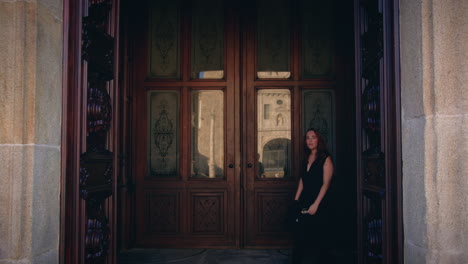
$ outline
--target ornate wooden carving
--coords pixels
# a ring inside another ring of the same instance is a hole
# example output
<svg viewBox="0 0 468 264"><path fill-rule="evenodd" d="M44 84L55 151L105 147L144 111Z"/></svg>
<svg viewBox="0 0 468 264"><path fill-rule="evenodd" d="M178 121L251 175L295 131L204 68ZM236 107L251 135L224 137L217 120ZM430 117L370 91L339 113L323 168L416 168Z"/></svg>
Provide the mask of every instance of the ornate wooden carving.
<svg viewBox="0 0 468 264"><path fill-rule="evenodd" d="M398 242L401 237L401 211L398 194L401 187L401 173L400 169L401 157L399 153L399 97L398 84L396 80L398 73L394 66L394 59L399 56L395 54L398 44L393 38L395 24L389 23L397 17L393 15L396 6L394 0L356 0L356 38L357 66L356 73L357 119L361 121L357 131L358 167L358 209L360 208L358 232L365 235L359 238L360 262L367 263L393 263L402 257Z"/></svg>
<svg viewBox="0 0 468 264"><path fill-rule="evenodd" d="M90 83L88 91L87 121L87 127L88 135L87 139L88 147L90 151L100 151L105 149L106 135L110 127L112 119L112 112L111 99L104 85L106 83L100 83L101 85L96 87L94 83Z"/></svg>
<svg viewBox="0 0 468 264"><path fill-rule="evenodd" d="M106 134L110 127L112 116L112 111L109 94L106 88L106 81L114 79L114 38L107 33L107 26L109 14L112 6L110 1L93 1L88 8L88 16L83 18L82 49L83 59L88 62L88 85L87 112L88 148L94 151L99 151L104 149L104 144L106 140Z"/></svg>
<svg viewBox="0 0 468 264"><path fill-rule="evenodd" d="M361 50L362 72L362 77L370 80L377 81L380 74L380 61L383 55L383 25L382 2L377 0L366 0L361 2L361 9L363 12L361 17L362 21L363 29L361 32Z"/></svg>
<svg viewBox="0 0 468 264"><path fill-rule="evenodd" d="M114 38L107 33L107 26L109 14L112 6L110 1L94 1L95 3L90 5L88 9L88 16L83 17L82 38L82 56L88 63L88 81L95 82L103 80L105 81L113 79L114 71Z"/></svg>
<svg viewBox="0 0 468 264"><path fill-rule="evenodd" d="M82 154L80 162L80 190L81 198L86 201L86 221L85 225L86 231L85 235L86 263L104 263L108 252L110 240L109 241L110 231L108 224L108 218L103 209L105 199L112 195L113 154L107 150L102 152L89 152Z"/></svg>
<svg viewBox="0 0 468 264"><path fill-rule="evenodd" d="M364 88L362 95L362 124L363 128L367 134L368 146L364 149L371 153L379 153L381 144L381 92L383 81L382 70L381 66L383 54L383 16L379 7L379 1L364 1L362 4L363 15L361 18L365 29L361 33L361 54L362 68L361 72L362 84Z"/></svg>
<svg viewBox="0 0 468 264"><path fill-rule="evenodd" d="M365 184L375 186L379 186L381 187L385 185L385 166L384 162L385 162L383 153L379 153L381 154L365 155L363 158L363 168L364 170L363 175Z"/></svg>
<svg viewBox="0 0 468 264"><path fill-rule="evenodd" d="M87 128L88 132L107 132L110 127L111 123L112 115L112 110L111 106L110 97L107 91L104 87L94 87L90 86L88 90L88 107L87 111L88 121L88 126Z"/></svg>
<svg viewBox="0 0 468 264"><path fill-rule="evenodd" d="M152 233L175 233L179 232L179 222L180 216L179 212L180 208L180 202L178 193L163 194L147 193L147 203L149 207L148 217L149 221L149 228Z"/></svg>
<svg viewBox="0 0 468 264"><path fill-rule="evenodd" d="M383 226L382 210L383 206L382 205L384 194L385 193L381 191L377 192L367 191L365 194L363 211L364 215L364 238L366 242L364 251L366 254L367 263L383 263L383 247L382 249L383 241L383 234L382 230Z"/></svg>
<svg viewBox="0 0 468 264"><path fill-rule="evenodd" d="M91 0L87 1L67 0L64 3L64 42L64 64L64 86L63 93L64 117L62 145L63 174L65 207L64 214L64 228L61 232L63 244L61 263L115 263L116 248L114 231L116 214L115 201L112 197L116 183L113 179L117 176L113 151L120 148L116 145L118 135L116 118L113 118L113 102L118 100L118 82L115 78L114 67L118 60L117 53L119 29L119 0Z"/></svg>
<svg viewBox="0 0 468 264"><path fill-rule="evenodd" d="M383 69L381 65L383 58L383 18L380 1L369 1L362 1L361 9L363 14L361 17L362 31L360 36L361 40L361 84L363 88L361 98L362 127L364 140L362 145L363 153L363 157L364 181L369 184L384 186L385 170L384 154L381 150L381 132L382 120L381 102L382 86L384 82L382 73Z"/></svg>
<svg viewBox="0 0 468 264"><path fill-rule="evenodd" d="M112 5L111 1L94 0L89 2L87 17L83 17L82 36L82 57L87 63L87 87L86 129L87 135L86 139L87 151L80 156L80 190L81 198L85 200L86 215L85 226L85 257L86 263L106 263L110 241L109 217L105 211L105 200L113 194L112 183L114 155L108 149L107 141L112 119L112 109L111 98L108 91L108 82L114 78L114 39L108 32L108 25Z"/></svg>
<svg viewBox="0 0 468 264"><path fill-rule="evenodd" d="M291 202L291 198L289 193L258 193L259 215L258 229L260 233L277 232L285 232L285 223L288 206Z"/></svg>
<svg viewBox="0 0 468 264"><path fill-rule="evenodd" d="M108 253L110 238L109 240L110 232L109 223L108 219L105 214L102 203L98 201L103 198L94 197L87 199L87 216L86 227L85 244L86 254L85 258L87 263L105 263L106 257Z"/></svg>
<svg viewBox="0 0 468 264"><path fill-rule="evenodd" d="M223 214L223 200L224 196L221 194L208 195L206 194L196 194L192 196L193 206L193 222L192 231L196 233L218 233L223 232L223 227L224 221Z"/></svg>
<svg viewBox="0 0 468 264"><path fill-rule="evenodd" d="M102 152L87 152L82 154L80 162L80 187L81 197L86 200L91 196L97 196L103 199L111 195L111 190L112 180L111 176L113 171L113 154L107 150Z"/></svg>
<svg viewBox="0 0 468 264"><path fill-rule="evenodd" d="M371 263L383 263L383 258L382 237L383 229L382 208L381 201L384 197L379 194L384 193L385 179L385 155L382 151L381 136L382 138L382 91L384 82L383 77L383 23L382 6L380 0L367 0L361 2L360 9L361 11L360 22L362 26L359 33L361 57L359 58L361 62L360 80L361 114L362 140L361 144L362 154L362 180L365 190L363 200L363 230L365 234L363 241L364 258Z"/></svg>

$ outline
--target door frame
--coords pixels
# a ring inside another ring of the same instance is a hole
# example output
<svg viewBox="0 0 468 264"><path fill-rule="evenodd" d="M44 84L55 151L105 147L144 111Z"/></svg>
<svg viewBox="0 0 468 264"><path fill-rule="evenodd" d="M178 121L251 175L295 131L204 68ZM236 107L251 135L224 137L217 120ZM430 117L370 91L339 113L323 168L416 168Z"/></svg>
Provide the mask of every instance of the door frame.
<svg viewBox="0 0 468 264"><path fill-rule="evenodd" d="M365 210L371 206L364 201L366 196L380 202L382 218L381 240L382 259L383 263L403 263L404 257L403 208L402 185L402 153L401 108L400 61L399 0L376 0L382 3L383 29L382 57L383 62L380 91L380 102L383 106L380 115L381 133L382 137L381 142L384 151L383 162L384 187L364 186L366 177L363 171L367 169L363 157L363 147L362 130L361 89L361 74L363 66L361 59L361 19L361 3L374 1L354 0L355 36L355 71L356 129L356 149L357 203L358 218L357 227L358 263L366 263L366 235L368 231L365 225Z"/></svg>
<svg viewBox="0 0 468 264"><path fill-rule="evenodd" d="M99 65L89 71L85 62L82 42L84 29L83 17L88 16L88 7L95 4L91 1L63 0L63 17L62 94L62 115L60 197L60 225L59 248L59 263L83 263L88 262L86 255L87 249L91 244L91 237L101 232L103 236L93 241L98 244L93 246L93 251L98 246L105 255L102 257L93 256L91 261L97 260L103 263L115 263L117 253L116 249L117 205L117 176L120 170L119 131L120 117L118 113L119 97L119 28L120 0L107 0L102 2L110 3L110 8L105 10L107 17L105 33L112 37L112 42L102 49L107 52L112 49L112 62L103 66ZM87 131L88 105L87 94L88 88L87 82L95 77L88 77L88 72L96 73L95 76L103 74L98 69L103 69L113 77L105 76L106 81L103 86L108 98L103 100L110 105L110 119L105 118L109 123L109 128L104 131L106 141L104 148L105 156L82 156L87 150ZM107 167L105 172L94 173L94 168L89 167L88 172L84 173L80 169L85 168L91 164L101 167L104 163ZM97 219L102 220L102 214L105 219L100 223L105 223L102 228L94 226L91 222ZM95 179L104 180L95 185L87 181L83 176ZM89 45L88 51L94 48L98 49L103 48ZM98 57L95 61L102 62L102 56ZM95 189L88 189L92 186L100 185ZM82 193L87 192L87 197Z"/></svg>
<svg viewBox="0 0 468 264"><path fill-rule="evenodd" d="M80 120L78 108L81 100L76 88L80 86L80 73L81 65L79 61L80 53L79 31L81 33L81 23L79 19L81 13L77 0L64 0L63 5L63 63L62 86L62 128L61 159L60 226L60 263L66 263L71 259L76 260L81 251L76 234L80 234L77 230L76 220L81 213L79 209L79 201L76 197L76 191L79 185L77 178L77 173L78 154L76 149L79 145L80 135L75 127L80 124ZM393 88L388 99L391 107L387 109L388 117L392 124L392 140L395 144L392 154L391 166L394 170L396 177L393 181L394 221L395 227L393 244L388 246L394 246L396 253L395 263L403 263L402 175L401 164L401 134L400 115L401 111L400 96L400 91L399 16L399 0L394 0L389 2L392 8L391 19L385 22L392 28L391 35L393 52L389 58L392 62L392 72ZM127 229L123 228L116 234L114 233L110 256L115 256L117 243L115 241L117 235L125 237L132 241L131 219L126 223ZM235 151L236 168L245 163L245 157L241 161L240 148ZM356 161L358 173L360 170L360 160L358 157ZM241 102L235 101L235 106L238 110ZM132 98L131 94L124 98L131 102ZM360 250L362 250L362 242L357 240ZM131 124L131 117L124 117L128 120L127 124ZM123 249L131 246L132 242L127 245L122 245ZM240 126L240 120L236 119L236 126ZM362 225L358 225L358 231L362 231ZM246 231L238 229L241 235ZM128 168L132 165L127 159ZM242 194L240 203L244 203ZM130 149L126 156L132 154ZM132 188L130 179L128 187ZM359 204L357 210L362 210ZM240 172L235 172L238 177ZM118 104L124 104L120 100ZM128 205L132 207L132 201ZM355 55L360 51L356 50ZM237 133L242 133L238 129Z"/></svg>

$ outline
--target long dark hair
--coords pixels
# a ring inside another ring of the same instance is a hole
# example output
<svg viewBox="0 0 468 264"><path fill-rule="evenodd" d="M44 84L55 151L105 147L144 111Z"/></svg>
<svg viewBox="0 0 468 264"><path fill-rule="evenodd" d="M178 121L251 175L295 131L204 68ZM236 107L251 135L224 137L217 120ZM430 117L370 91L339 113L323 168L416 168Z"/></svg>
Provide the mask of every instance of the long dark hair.
<svg viewBox="0 0 468 264"><path fill-rule="evenodd" d="M319 131L317 129L313 128L309 128L304 135L304 161L308 163L308 158L311 152L311 150L307 147L306 140L306 136L308 132L313 131L317 137L318 140L317 149L316 159L324 159L328 156L330 155L327 146L323 137Z"/></svg>

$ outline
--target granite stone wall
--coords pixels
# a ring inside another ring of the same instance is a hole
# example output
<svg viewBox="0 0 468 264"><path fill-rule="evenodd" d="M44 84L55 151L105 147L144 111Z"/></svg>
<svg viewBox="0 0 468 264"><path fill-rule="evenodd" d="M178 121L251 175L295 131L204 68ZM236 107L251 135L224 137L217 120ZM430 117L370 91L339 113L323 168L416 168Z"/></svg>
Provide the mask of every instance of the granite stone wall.
<svg viewBox="0 0 468 264"><path fill-rule="evenodd" d="M62 15L63 9L61 0L16 1L12 0L0 0L0 263L58 263L60 208L59 194L60 190L60 169L62 64L62 36L63 26Z"/></svg>
<svg viewBox="0 0 468 264"><path fill-rule="evenodd" d="M468 25L468 1L450 0L400 0L401 62L401 80L403 159L403 184L405 252L405 263L442 263L446 264L457 263L468 263Z"/></svg>

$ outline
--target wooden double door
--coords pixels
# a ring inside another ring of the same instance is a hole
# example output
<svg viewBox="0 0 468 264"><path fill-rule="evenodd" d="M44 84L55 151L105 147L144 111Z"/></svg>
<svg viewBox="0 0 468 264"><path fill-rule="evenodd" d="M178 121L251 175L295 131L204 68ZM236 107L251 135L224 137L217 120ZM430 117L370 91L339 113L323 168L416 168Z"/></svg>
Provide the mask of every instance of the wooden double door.
<svg viewBox="0 0 468 264"><path fill-rule="evenodd" d="M314 127L322 131L337 162L337 171L348 169L352 161L338 160L354 151L349 147L336 148L337 142L352 139L352 100L346 101L346 96L352 96L352 70L345 72L346 63L352 64L352 49L347 48L352 42L352 34L342 34L342 31L352 30L352 14L341 15L333 5L317 1L260 0L253 3L230 3L236 1L149 1L137 7L129 4L125 16L125 78L128 83L127 97L130 107L129 132L132 175L135 185L135 245L146 247L283 247L291 245L291 236L286 227L285 218L288 207L292 201L300 174L303 155L303 134L307 128ZM336 25L347 18L351 26L340 30ZM354 186L356 177L351 176L347 179L349 186ZM349 199L349 208L355 208L353 199ZM348 219L352 222L355 216L351 214Z"/></svg>
<svg viewBox="0 0 468 264"><path fill-rule="evenodd" d="M300 175L303 134L308 127L315 127L325 135L333 157L335 172L330 192L338 202L332 228L337 247L345 246L358 254L358 263L403 263L403 248L401 177L401 148L399 66L398 0L357 0L353 2L264 0L246 2L228 1L153 0L149 1L112 0L74 1L64 1L64 60L68 69L63 73L64 87L62 158L63 171L61 259L68 263L115 263L117 251L134 246L160 247L282 247L290 245L290 235L284 228L284 216Z"/></svg>

